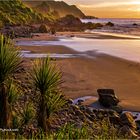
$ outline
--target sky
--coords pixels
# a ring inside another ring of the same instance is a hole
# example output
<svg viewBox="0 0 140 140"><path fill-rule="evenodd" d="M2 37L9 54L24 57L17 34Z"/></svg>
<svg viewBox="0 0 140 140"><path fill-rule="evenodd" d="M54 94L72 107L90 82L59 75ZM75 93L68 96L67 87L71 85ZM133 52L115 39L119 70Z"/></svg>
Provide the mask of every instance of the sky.
<svg viewBox="0 0 140 140"><path fill-rule="evenodd" d="M70 4L74 4L78 6L86 15L91 15L102 18L140 18L140 0L62 0ZM60 0L56 0L58 1Z"/></svg>

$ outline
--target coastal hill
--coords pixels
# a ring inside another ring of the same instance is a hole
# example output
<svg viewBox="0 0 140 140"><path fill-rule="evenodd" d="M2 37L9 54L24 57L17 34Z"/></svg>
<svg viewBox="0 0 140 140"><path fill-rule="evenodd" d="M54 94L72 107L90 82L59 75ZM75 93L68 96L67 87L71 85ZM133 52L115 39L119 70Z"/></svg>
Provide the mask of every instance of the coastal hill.
<svg viewBox="0 0 140 140"><path fill-rule="evenodd" d="M19 25L17 24L21 25L23 24L38 23L44 21L51 20L52 18L51 16L47 16L47 14L45 18L42 14L41 14L37 12L36 12L31 8L27 7L24 3L19 0L16 0L12 1L0 1L0 25L1 27L5 25Z"/></svg>
<svg viewBox="0 0 140 140"><path fill-rule="evenodd" d="M24 3L35 10L43 14L44 15L48 14L48 13L55 16L57 18L63 17L67 15L74 15L76 17L81 18L85 17L85 14L78 8L74 5L69 5L66 3L62 1L49 1L51 0L47 1L49 0L41 1L25 1L23 0Z"/></svg>

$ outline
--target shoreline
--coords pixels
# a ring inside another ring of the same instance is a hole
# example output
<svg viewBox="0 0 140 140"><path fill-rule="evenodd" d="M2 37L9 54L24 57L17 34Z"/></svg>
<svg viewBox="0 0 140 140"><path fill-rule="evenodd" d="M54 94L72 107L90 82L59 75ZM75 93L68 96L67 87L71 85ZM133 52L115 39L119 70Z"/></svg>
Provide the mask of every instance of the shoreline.
<svg viewBox="0 0 140 140"><path fill-rule="evenodd" d="M140 92L140 63L135 62L116 57L105 54L97 54L93 52L92 51L92 56L95 56L95 59L89 58L79 57L81 58L72 58L56 59L55 63L56 63L62 72L63 76L63 81L65 81L62 86L63 91L65 96L68 98L77 99L75 98L86 96L98 96L96 90L99 88L111 88L115 90L116 95L120 98L121 102L120 104L125 110L140 111L140 105L139 101L140 97L139 90ZM39 48L36 46L31 47L25 46L21 47L21 49L28 50L33 50L40 53L55 53L62 54L67 52L68 53L73 53L75 54L80 53L67 47L63 46L59 46L49 45L49 47L40 46ZM29 64L31 59L26 59L29 66ZM94 102L91 100L87 103L90 104Z"/></svg>

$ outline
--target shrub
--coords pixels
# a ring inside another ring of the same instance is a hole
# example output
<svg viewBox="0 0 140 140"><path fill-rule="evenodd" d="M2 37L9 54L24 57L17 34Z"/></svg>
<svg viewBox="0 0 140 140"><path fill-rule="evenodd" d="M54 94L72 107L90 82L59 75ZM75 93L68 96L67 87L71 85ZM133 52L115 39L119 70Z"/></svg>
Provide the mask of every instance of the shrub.
<svg viewBox="0 0 140 140"><path fill-rule="evenodd" d="M57 133L55 133L53 137L55 138L53 139L68 139L66 140L74 139L78 139L76 140L81 139L90 139L89 133L88 132L88 128L85 126L80 127L82 128L77 128L72 124L68 124L70 123L66 124L62 127L60 129Z"/></svg>
<svg viewBox="0 0 140 140"><path fill-rule="evenodd" d="M22 112L21 113L21 125L27 125L29 122L30 124L30 122L35 116L35 110L32 103L26 103L26 104Z"/></svg>

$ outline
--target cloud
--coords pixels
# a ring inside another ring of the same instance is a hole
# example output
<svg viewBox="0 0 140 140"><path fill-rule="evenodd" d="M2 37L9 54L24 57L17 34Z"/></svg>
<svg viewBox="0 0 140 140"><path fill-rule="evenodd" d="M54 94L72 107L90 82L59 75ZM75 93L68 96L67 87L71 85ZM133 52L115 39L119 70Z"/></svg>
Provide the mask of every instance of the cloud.
<svg viewBox="0 0 140 140"><path fill-rule="evenodd" d="M127 2L104 2L96 4L89 4L91 5L87 4L88 5L83 4L79 4L80 7L85 8L98 8L111 7L125 6L138 6L139 5L140 7L140 1L131 1Z"/></svg>
<svg viewBox="0 0 140 140"><path fill-rule="evenodd" d="M74 4L78 6L85 14L89 15L93 15L99 17L116 17L135 18L140 18L140 0L64 0L66 3L74 5L72 4ZM60 1L62 0L58 0L56 1Z"/></svg>

